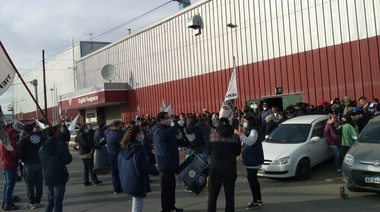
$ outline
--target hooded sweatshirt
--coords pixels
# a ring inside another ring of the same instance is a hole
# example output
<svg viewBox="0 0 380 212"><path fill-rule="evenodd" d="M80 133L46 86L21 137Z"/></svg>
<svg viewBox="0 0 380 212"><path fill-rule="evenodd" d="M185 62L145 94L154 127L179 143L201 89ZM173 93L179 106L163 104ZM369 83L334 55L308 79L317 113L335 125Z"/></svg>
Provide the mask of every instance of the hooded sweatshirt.
<svg viewBox="0 0 380 212"><path fill-rule="evenodd" d="M119 175L123 192L134 197L141 198L146 197L146 194L151 191L149 180L149 173L157 175L158 171L153 168L149 163L147 159L147 155L145 150L143 146L140 142L136 141L132 141L127 147L121 150L118 156L118 163Z"/></svg>

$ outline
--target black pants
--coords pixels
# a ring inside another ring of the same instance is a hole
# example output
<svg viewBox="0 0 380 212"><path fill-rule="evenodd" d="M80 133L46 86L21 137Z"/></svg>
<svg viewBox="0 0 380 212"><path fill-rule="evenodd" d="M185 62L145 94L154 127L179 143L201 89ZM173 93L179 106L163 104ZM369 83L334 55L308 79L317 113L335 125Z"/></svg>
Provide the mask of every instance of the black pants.
<svg viewBox="0 0 380 212"><path fill-rule="evenodd" d="M161 182L161 200L162 212L169 212L175 208L175 195L176 183L175 172L173 171L166 171L164 172L160 172Z"/></svg>
<svg viewBox="0 0 380 212"><path fill-rule="evenodd" d="M29 201L30 204L40 203L43 192L43 179L42 168L40 164L34 164L30 165L25 165L24 168L24 179L26 184L27 190L27 194Z"/></svg>
<svg viewBox="0 0 380 212"><path fill-rule="evenodd" d="M258 169L251 169L247 168L247 178L251 191L253 199L253 202L255 202L258 200L262 200L261 197L261 189L260 184L257 177Z"/></svg>
<svg viewBox="0 0 380 212"><path fill-rule="evenodd" d="M226 199L225 212L235 212L234 199L235 180L237 179L233 180L214 179L210 177L209 180L209 189L208 208L208 212L215 212L217 207L217 201L220 190L223 184L224 188L225 196Z"/></svg>

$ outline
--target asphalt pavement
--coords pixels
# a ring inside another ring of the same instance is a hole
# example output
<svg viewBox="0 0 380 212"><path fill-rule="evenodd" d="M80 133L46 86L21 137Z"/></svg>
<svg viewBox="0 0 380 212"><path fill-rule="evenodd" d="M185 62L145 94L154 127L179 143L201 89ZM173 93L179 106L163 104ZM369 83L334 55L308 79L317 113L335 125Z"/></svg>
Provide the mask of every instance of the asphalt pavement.
<svg viewBox="0 0 380 212"><path fill-rule="evenodd" d="M251 209L257 211L266 211L270 212L277 211L309 211L307 212L320 211L380 211L380 195L373 193L363 192L357 193L346 191L349 196L348 200L340 199L340 186L343 185L340 173L333 170L333 161L329 160L313 168L312 178L305 181L297 181L294 179L276 179L260 178L262 194L264 204L259 208ZM82 177L83 167L82 161L78 156L78 151L72 149L73 161L68 167L70 175L70 179L67 185L64 201L64 211L71 212L89 211L94 212L102 212L107 211L111 212L126 211L130 211L131 207L131 198L125 194L113 194L111 179L110 174L106 175L99 175L98 178L105 182L97 186L83 187L83 181ZM176 193L176 207L182 208L187 212L203 212L207 211L207 191L202 191L199 196L192 193L185 192L185 186L178 179ZM245 208L252 199L248 183L246 179L246 173L239 160L238 163L238 178L236 182L235 195L235 205L236 211L247 211ZM160 182L159 177L151 177L151 184L152 192L148 194L144 201L144 211L149 212L161 211L160 196ZM21 181L16 183L15 194L21 198L21 202L16 204L21 207L19 211L31 211L26 207L28 203L25 184ZM224 207L225 201L223 187L218 200L218 211L224 211ZM32 211L43 211L46 204L46 192L44 187L44 192L40 207ZM1 179L1 188L3 188L3 179Z"/></svg>

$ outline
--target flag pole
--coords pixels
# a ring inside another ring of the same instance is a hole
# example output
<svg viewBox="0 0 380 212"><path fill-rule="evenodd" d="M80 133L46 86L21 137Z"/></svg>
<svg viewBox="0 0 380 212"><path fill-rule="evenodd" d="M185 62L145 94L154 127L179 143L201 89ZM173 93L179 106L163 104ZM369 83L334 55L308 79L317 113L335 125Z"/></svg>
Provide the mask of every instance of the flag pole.
<svg viewBox="0 0 380 212"><path fill-rule="evenodd" d="M238 80L238 73L236 63L235 56L233 56L233 68L234 66L233 70L235 71L236 81ZM240 120L241 116L240 110L239 108L241 107L240 103L236 98L235 101L236 99L236 104L237 112L239 120ZM239 88L238 83L236 87L237 93L239 93Z"/></svg>
<svg viewBox="0 0 380 212"><path fill-rule="evenodd" d="M7 52L4 47L0 40L0 45L7 58L12 66L17 75L20 79L22 83L35 103L37 105L38 109L41 113L45 119L48 125L51 126L49 121L47 117L41 108L36 100L32 94L30 90L27 86L21 75L16 68Z"/></svg>

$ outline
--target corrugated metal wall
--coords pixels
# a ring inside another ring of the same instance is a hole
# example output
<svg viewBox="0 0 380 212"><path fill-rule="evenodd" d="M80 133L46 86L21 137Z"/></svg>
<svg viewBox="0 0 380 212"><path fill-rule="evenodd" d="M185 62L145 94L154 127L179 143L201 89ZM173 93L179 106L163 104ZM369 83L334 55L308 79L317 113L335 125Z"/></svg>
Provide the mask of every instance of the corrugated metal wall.
<svg viewBox="0 0 380 212"><path fill-rule="evenodd" d="M329 100L348 95L355 99L363 95L369 98L379 97L379 62L380 0L350 0L344 1L330 0L214 0L186 8L175 15L159 22L151 27L131 35L89 56L78 62L79 89L104 82L100 73L102 67L107 64L112 64L116 67L117 75L113 82L127 82L135 89L130 92L130 102L122 107L122 118L126 121L134 118L136 114L156 114L163 100L168 104L172 102L175 113L197 111L207 108L212 111L218 111L226 91L233 64L232 57L236 56L236 63L238 67L239 105L244 107L246 100L274 95L275 87L283 87L283 93L304 93L304 101L315 105L321 99ZM198 14L202 17L204 25L201 36L194 36L192 30L187 27L188 18ZM228 23L237 24L236 29L227 27Z"/></svg>
<svg viewBox="0 0 380 212"><path fill-rule="evenodd" d="M239 106L245 106L245 100L274 95L275 87L283 87L283 93L304 93L304 101L315 104L322 99L329 100L347 95L356 98L364 95L370 98L379 96L378 86L379 70L379 21L380 2L375 0L363 1L312 0L308 1L296 0L256 0L252 1L236 0L220 0L207 2L197 7L191 7L174 16L160 22L150 28L129 37L79 62L79 67L83 72L97 78L88 78L84 85L93 82L102 83L100 75L93 74L109 63L116 66L118 76L114 81L127 82L135 89L131 94L132 98L123 116L127 119L134 118L135 114L156 113L163 100L168 104L172 102L176 113L194 111L200 111L206 107L213 111L219 110L231 74L232 56L236 56L238 68ZM205 23L200 36L194 36L192 31L186 25L188 18L199 13ZM226 27L228 23L236 24L237 28Z"/></svg>

